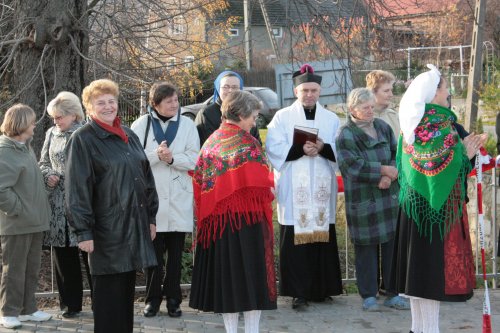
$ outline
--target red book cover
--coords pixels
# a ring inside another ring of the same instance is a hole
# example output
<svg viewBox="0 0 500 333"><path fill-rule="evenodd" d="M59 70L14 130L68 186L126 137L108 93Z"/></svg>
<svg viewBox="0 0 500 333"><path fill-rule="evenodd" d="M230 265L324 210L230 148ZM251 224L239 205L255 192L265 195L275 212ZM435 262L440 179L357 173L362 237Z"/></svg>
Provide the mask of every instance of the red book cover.
<svg viewBox="0 0 500 333"><path fill-rule="evenodd" d="M295 144L304 145L306 141L314 142L315 143L318 137L319 129L315 128L308 127L302 126L295 126L294 129L293 142L294 146Z"/></svg>

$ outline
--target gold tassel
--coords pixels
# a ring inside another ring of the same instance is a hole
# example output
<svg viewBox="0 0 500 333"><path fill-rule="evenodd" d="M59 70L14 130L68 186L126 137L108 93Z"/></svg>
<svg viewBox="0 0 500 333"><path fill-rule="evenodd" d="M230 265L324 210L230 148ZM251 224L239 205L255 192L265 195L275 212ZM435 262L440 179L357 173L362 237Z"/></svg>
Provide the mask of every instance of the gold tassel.
<svg viewBox="0 0 500 333"><path fill-rule="evenodd" d="M329 242L329 231L314 231L313 236L313 242Z"/></svg>
<svg viewBox="0 0 500 333"><path fill-rule="evenodd" d="M295 233L294 238L294 245L298 245L314 243L319 242L329 242L329 232L327 231L315 231L312 233L301 233L299 234Z"/></svg>

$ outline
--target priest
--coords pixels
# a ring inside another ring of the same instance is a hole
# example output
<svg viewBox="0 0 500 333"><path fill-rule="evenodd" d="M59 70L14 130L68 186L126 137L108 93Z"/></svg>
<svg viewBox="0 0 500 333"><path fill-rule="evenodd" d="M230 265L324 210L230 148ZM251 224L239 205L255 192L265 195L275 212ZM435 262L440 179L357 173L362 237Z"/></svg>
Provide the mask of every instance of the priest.
<svg viewBox="0 0 500 333"><path fill-rule="evenodd" d="M321 90L321 76L316 74L310 65L305 64L292 75L296 100L291 106L279 110L269 124L265 147L274 170L280 231L280 295L293 297L292 306L295 310L303 308L311 301L322 302L334 295L339 295L342 291L340 266L336 239L335 220L337 193L335 147L334 143L339 125L339 119L334 113L322 107L318 102ZM297 126L310 128L311 133L318 132L318 137L303 142L293 141Z"/></svg>

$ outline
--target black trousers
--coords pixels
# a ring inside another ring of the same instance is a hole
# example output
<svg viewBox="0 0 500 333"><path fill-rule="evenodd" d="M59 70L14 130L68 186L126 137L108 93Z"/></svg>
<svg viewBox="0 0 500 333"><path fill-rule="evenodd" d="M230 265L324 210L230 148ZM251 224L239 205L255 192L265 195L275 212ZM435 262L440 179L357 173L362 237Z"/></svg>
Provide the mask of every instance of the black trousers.
<svg viewBox="0 0 500 333"><path fill-rule="evenodd" d="M94 333L133 333L135 287L136 273L134 270L129 272L104 275L92 275L93 287L93 299L94 329Z"/></svg>
<svg viewBox="0 0 500 333"><path fill-rule="evenodd" d="M182 300L182 295L180 286L182 262L182 255L184 248L185 236L186 232L158 232L153 242L157 258L158 266L146 269L146 295L145 304L151 304L156 307L159 307L164 295L168 299L175 299L180 304ZM165 255L167 255L166 268L165 267Z"/></svg>
<svg viewBox="0 0 500 333"><path fill-rule="evenodd" d="M80 252L78 247L53 247L54 255L54 265L55 273L59 294L60 310L77 311L81 311L82 309L83 286L82 271L80 260ZM88 257L86 252L82 252L82 258L84 263L86 275L91 289L92 291L92 283L89 270L88 261Z"/></svg>

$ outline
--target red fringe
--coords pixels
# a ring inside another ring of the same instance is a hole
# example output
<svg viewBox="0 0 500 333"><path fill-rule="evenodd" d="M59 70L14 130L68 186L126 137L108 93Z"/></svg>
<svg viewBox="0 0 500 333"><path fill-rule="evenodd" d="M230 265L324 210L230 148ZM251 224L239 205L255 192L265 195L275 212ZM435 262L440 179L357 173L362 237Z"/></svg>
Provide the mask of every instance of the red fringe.
<svg viewBox="0 0 500 333"><path fill-rule="evenodd" d="M197 242L201 244L204 248L208 248L211 242L214 242L221 237L229 222L232 233L240 230L243 222L249 225L260 223L264 221L272 228L272 204L273 196L269 189L257 188L244 188L237 191L217 204L211 214L205 218L197 221Z"/></svg>

